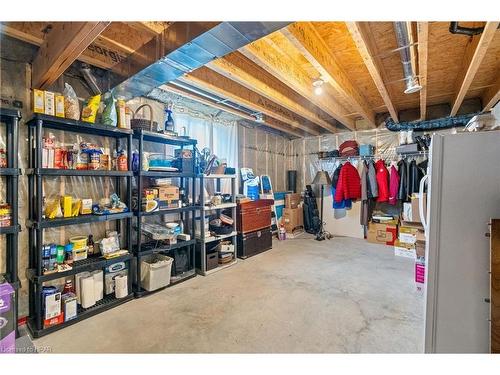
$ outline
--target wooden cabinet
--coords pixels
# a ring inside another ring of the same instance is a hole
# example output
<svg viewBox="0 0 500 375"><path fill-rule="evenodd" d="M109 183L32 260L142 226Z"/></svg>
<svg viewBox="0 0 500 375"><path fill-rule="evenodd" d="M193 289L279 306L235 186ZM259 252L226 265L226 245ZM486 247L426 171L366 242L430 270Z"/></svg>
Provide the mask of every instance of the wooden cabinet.
<svg viewBox="0 0 500 375"><path fill-rule="evenodd" d="M274 201L269 199L262 199L238 204L237 209L237 231L241 234L257 231L271 226L271 212Z"/></svg>

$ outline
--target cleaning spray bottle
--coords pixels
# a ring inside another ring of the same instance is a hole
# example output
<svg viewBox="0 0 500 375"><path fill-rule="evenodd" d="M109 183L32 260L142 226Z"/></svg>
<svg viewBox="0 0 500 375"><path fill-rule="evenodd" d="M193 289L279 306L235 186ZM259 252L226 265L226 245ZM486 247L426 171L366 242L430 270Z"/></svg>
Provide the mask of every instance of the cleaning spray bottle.
<svg viewBox="0 0 500 375"><path fill-rule="evenodd" d="M174 103L170 102L165 110L166 114L165 128L164 126L165 131L170 132L175 132L174 120L172 116L172 110L173 104Z"/></svg>

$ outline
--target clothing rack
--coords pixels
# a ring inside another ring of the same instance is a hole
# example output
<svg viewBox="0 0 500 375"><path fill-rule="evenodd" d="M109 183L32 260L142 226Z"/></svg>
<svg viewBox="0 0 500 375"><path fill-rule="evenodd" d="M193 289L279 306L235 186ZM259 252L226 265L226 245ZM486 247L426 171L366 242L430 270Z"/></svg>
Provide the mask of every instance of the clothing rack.
<svg viewBox="0 0 500 375"><path fill-rule="evenodd" d="M394 152L382 154L373 155L369 156L343 156L333 157L319 158L319 160L326 160L333 161L340 160L342 161L354 159L363 160L369 160L380 159L389 160L387 159L394 160L398 160L408 158L414 158L422 156L424 157L429 155L429 151L427 150L423 151L412 153L398 154Z"/></svg>

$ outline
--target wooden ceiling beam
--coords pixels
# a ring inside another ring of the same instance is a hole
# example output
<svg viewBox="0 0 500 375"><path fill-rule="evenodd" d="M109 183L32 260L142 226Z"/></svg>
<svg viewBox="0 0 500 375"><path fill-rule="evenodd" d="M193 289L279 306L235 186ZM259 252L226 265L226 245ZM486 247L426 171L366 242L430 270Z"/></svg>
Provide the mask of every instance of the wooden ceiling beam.
<svg viewBox="0 0 500 375"><path fill-rule="evenodd" d="M451 116L455 116L457 113L469 89L485 55L494 37L500 22L487 22L481 35L473 37L471 41L467 46L461 70L457 78L456 85L455 84L456 89L452 105Z"/></svg>
<svg viewBox="0 0 500 375"><path fill-rule="evenodd" d="M196 94L185 89L181 88L170 83L160 86L159 88L166 91L179 95L183 97L214 108L215 108L251 121L255 121L255 117L243 112L229 106L212 101L198 94Z"/></svg>
<svg viewBox="0 0 500 375"><path fill-rule="evenodd" d="M215 60L207 65L211 69L222 75L259 94L274 102L278 103L282 106L306 119L331 132L337 130L334 126L321 118L318 114L300 104L301 97L285 85L248 59L240 53L236 51L222 58Z"/></svg>
<svg viewBox="0 0 500 375"><path fill-rule="evenodd" d="M285 36L304 56L315 68L327 82L348 101L362 117L367 120L370 126L376 128L375 118L375 114L367 101L364 97L353 84L338 62L336 58L329 47L311 22L296 22L281 31Z"/></svg>
<svg viewBox="0 0 500 375"><path fill-rule="evenodd" d="M382 66L377 60L379 60L376 56L378 55L375 43L366 23L362 22L346 22L347 27L368 70L391 116L395 122L399 122L397 111L392 101L383 79Z"/></svg>
<svg viewBox="0 0 500 375"><path fill-rule="evenodd" d="M319 131L313 129L299 116L292 112L227 78L213 71L206 67L202 67L181 77L179 81L198 87L211 93L229 100L248 108L257 113L261 113L287 124L293 129L300 129L312 135L319 135Z"/></svg>
<svg viewBox="0 0 500 375"><path fill-rule="evenodd" d="M59 23L55 24L49 36L45 39L33 61L32 66L32 87L39 88L45 88L54 82L85 50L109 24L111 22L73 22L69 23Z"/></svg>
<svg viewBox="0 0 500 375"><path fill-rule="evenodd" d="M211 107L217 109L221 110L234 115L256 124L256 119L252 116L231 107L211 101L204 97L173 85L173 84L160 85L160 89L168 91L186 98ZM283 123L268 116L263 116L263 122L258 123L293 136L299 137L303 137L304 133L294 129Z"/></svg>
<svg viewBox="0 0 500 375"><path fill-rule="evenodd" d="M497 79L495 84L485 90L485 92L482 97L483 111L488 111L492 109L496 104L496 103L500 101L500 75L498 75Z"/></svg>
<svg viewBox="0 0 500 375"><path fill-rule="evenodd" d="M334 98L328 95L314 95L313 90L312 80L302 68L300 67L283 52L278 49L264 37L240 49L241 53L265 70L274 76L300 95L350 129L355 131L355 121L345 116L346 110L336 102Z"/></svg>
<svg viewBox="0 0 500 375"><path fill-rule="evenodd" d="M155 36L162 33L167 27L169 27L172 22L147 21L142 21L138 22L123 22L127 25L131 27L140 32L145 32Z"/></svg>
<svg viewBox="0 0 500 375"><path fill-rule="evenodd" d="M426 120L427 94L427 81L428 59L428 46L429 22L418 22L417 25L418 51L418 70L419 82L422 87L419 93L420 99L420 120Z"/></svg>

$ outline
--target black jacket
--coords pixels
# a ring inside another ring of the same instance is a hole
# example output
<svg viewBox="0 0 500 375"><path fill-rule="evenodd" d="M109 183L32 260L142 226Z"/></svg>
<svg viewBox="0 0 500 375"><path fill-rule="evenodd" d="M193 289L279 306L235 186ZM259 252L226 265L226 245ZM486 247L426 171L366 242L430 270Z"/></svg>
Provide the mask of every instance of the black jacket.
<svg viewBox="0 0 500 375"><path fill-rule="evenodd" d="M400 177L400 180L398 192L398 199L403 201L407 201L408 199L408 195L407 190L408 182L407 178L408 174L408 167L406 162L403 158L397 163L398 169L398 173Z"/></svg>

